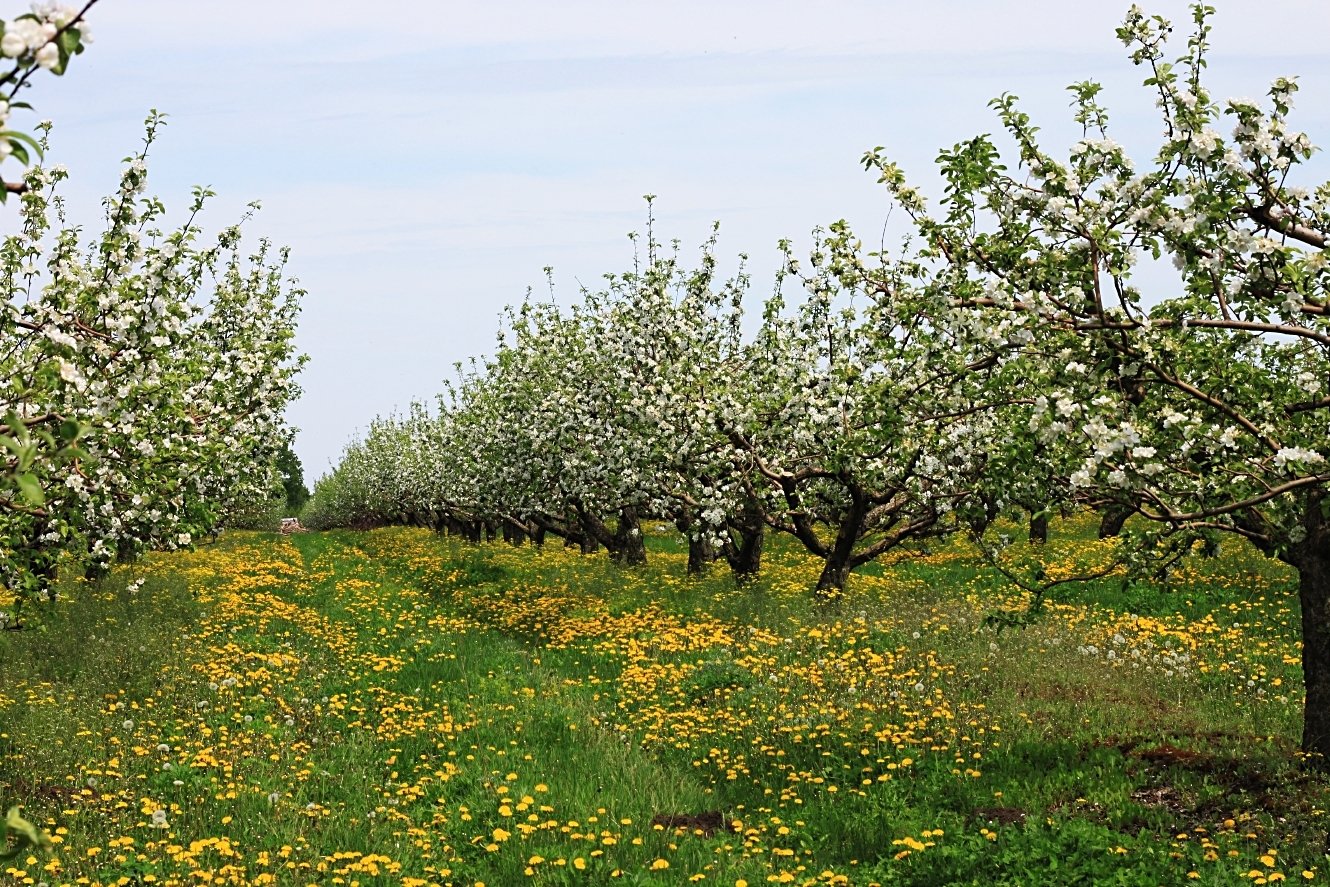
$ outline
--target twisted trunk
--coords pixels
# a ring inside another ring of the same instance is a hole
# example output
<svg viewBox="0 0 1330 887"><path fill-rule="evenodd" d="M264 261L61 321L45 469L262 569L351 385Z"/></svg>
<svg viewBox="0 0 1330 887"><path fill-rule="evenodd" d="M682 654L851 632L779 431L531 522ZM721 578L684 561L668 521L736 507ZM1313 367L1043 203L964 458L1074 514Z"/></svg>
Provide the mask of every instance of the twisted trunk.
<svg viewBox="0 0 1330 887"><path fill-rule="evenodd" d="M633 566L646 564L646 552L636 507L624 506L618 512L616 529L612 532L602 520L579 503L576 507L579 520L584 531L583 553L590 553L596 544L603 545L608 551L612 562L622 565Z"/></svg>
<svg viewBox="0 0 1330 887"><path fill-rule="evenodd" d="M838 598L842 595L849 576L855 565L851 563L855 553L855 545L863 531L866 508L857 495L842 519L832 546L823 552L824 566L815 589L815 596L820 599L831 600Z"/></svg>
<svg viewBox="0 0 1330 887"><path fill-rule="evenodd" d="M502 525L502 534L504 541L511 545L520 547L525 544L528 534L529 528L527 524L512 517L505 515Z"/></svg>

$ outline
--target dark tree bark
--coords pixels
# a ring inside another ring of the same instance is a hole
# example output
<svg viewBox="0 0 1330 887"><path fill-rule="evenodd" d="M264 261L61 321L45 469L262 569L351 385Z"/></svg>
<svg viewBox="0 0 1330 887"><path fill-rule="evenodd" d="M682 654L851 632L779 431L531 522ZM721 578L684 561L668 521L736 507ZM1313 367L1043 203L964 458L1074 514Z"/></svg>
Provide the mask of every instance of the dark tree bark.
<svg viewBox="0 0 1330 887"><path fill-rule="evenodd" d="M686 572L691 575L698 575L707 571L711 563L717 556L710 539L706 536L704 527L698 527L693 517L692 511L687 505L678 507L675 519L675 527L683 534L687 541L689 554Z"/></svg>
<svg viewBox="0 0 1330 887"><path fill-rule="evenodd" d="M613 563L630 566L646 564L646 553L637 512L633 506L625 506L619 510L616 527L613 533L602 520L579 503L577 507L578 518L586 538L583 544L583 553L594 551L594 547L588 551L588 544L593 546L598 543L606 548Z"/></svg>
<svg viewBox="0 0 1330 887"><path fill-rule="evenodd" d="M565 521L561 521L544 514L538 512L530 516L529 522L532 540L538 547L543 545L547 535L552 534L562 539L565 548L577 547L580 543L580 537L575 529L575 524Z"/></svg>
<svg viewBox="0 0 1330 887"><path fill-rule="evenodd" d="M688 538L688 555L687 572L691 575L699 575L705 573L716 558L715 550L711 541L704 535Z"/></svg>
<svg viewBox="0 0 1330 887"><path fill-rule="evenodd" d="M597 518L578 505L568 519L568 526L578 528L576 535L571 533L566 539L579 547L582 554L587 555L593 554L599 550L603 538L608 538L609 534ZM596 531L597 527L603 531L599 536Z"/></svg>
<svg viewBox="0 0 1330 887"><path fill-rule="evenodd" d="M582 535L579 540L579 546L581 554L588 555L596 553L600 548L600 543L593 536L587 535Z"/></svg>
<svg viewBox="0 0 1330 887"><path fill-rule="evenodd" d="M1048 542L1049 522L1049 517L1046 511L1032 513L1029 523L1028 537L1029 543L1042 544Z"/></svg>
<svg viewBox="0 0 1330 887"><path fill-rule="evenodd" d="M135 544L127 542L121 542L117 547L115 562L121 565L130 564L136 561L138 557L138 549Z"/></svg>
<svg viewBox="0 0 1330 887"><path fill-rule="evenodd" d="M503 540L508 544L519 547L525 544L528 533L528 525L510 516L504 515L501 528Z"/></svg>
<svg viewBox="0 0 1330 887"><path fill-rule="evenodd" d="M728 523L722 554L730 567L736 581L742 584L754 579L760 571L765 538L766 522L759 503L750 498L738 515L731 517Z"/></svg>
<svg viewBox="0 0 1330 887"><path fill-rule="evenodd" d="M845 500L835 510L836 537L829 546L819 533L805 505L798 478L789 474L776 477L787 506L785 517L766 515L768 524L797 538L809 552L823 560L824 566L814 591L815 597L828 601L839 598L850 575L854 570L909 541L944 534L949 530L938 525L942 514L935 506L921 504L900 490L872 493L864 489L857 480L846 472L835 476L845 493Z"/></svg>
<svg viewBox="0 0 1330 887"><path fill-rule="evenodd" d="M1119 536L1126 522L1133 512L1132 508L1119 504L1113 503L1104 507L1097 537L1102 540Z"/></svg>
<svg viewBox="0 0 1330 887"><path fill-rule="evenodd" d="M842 518L835 541L829 549L825 549L824 558L824 566L815 589L815 596L824 599L834 599L842 594L849 576L853 569L854 548L863 530L863 521L865 509L856 501L850 507Z"/></svg>
<svg viewBox="0 0 1330 887"><path fill-rule="evenodd" d="M610 550L611 560L622 565L631 566L644 565L647 561L645 542L640 526L640 521L636 508L629 506L620 510L613 546Z"/></svg>
<svg viewBox="0 0 1330 887"><path fill-rule="evenodd" d="M1325 490L1318 490L1306 496L1303 525L1306 537L1282 555L1282 559L1298 570L1302 625L1302 665L1306 694L1302 750L1312 756L1313 765L1323 769L1330 768L1330 521L1322 511L1326 498Z"/></svg>
<svg viewBox="0 0 1330 887"><path fill-rule="evenodd" d="M971 510L967 516L971 531L977 536L982 536L1001 512L996 498L981 492L976 494L977 503L982 507Z"/></svg>
<svg viewBox="0 0 1330 887"><path fill-rule="evenodd" d="M842 595L851 571L847 564L839 563L829 559L825 563L814 592L816 598L823 600L834 600Z"/></svg>

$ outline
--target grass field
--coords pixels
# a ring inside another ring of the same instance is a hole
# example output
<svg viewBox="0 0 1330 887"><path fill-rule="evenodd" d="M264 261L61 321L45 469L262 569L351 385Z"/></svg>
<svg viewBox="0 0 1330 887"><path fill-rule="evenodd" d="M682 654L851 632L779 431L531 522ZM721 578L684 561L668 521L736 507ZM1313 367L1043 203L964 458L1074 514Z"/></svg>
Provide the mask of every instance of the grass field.
<svg viewBox="0 0 1330 887"><path fill-rule="evenodd" d="M18 803L58 841L53 857L11 860L0 882L31 884L341 884L345 885L688 884L1255 884L1326 881L1327 780L1299 766L1298 620L1288 572L1233 543L1216 558L1196 558L1167 589L1102 582L1065 590L1034 625L997 632L984 617L1021 602L960 542L854 577L844 601L818 607L808 594L818 566L776 545L763 580L739 591L721 568L702 581L684 578L685 555L668 536L651 538L651 565L631 573L559 548L467 547L420 530L386 529L363 534L231 535L194 553L155 555L95 586L75 584L44 617L44 629L0 634L0 804ZM1052 571L1093 551L1091 524L1075 519L1058 527L1046 553Z"/></svg>

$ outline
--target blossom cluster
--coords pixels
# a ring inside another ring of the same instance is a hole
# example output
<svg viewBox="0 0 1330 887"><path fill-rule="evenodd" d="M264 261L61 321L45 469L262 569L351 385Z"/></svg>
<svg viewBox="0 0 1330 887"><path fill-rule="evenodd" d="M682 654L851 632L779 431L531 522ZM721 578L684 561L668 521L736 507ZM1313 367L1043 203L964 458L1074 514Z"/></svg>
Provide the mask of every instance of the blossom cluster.
<svg viewBox="0 0 1330 887"><path fill-rule="evenodd" d="M41 153L40 146L30 135L8 129L10 114L14 109L30 107L26 103L16 100L20 91L31 84L29 79L39 68L60 75L64 73L72 56L83 53L86 45L92 42L91 30L84 15L96 0L88 3L80 10L49 0L32 3L31 11L8 21L0 20L0 58L14 63L12 69L0 73L0 160L12 156L25 165ZM0 200L9 191L0 188Z"/></svg>
<svg viewBox="0 0 1330 887"><path fill-rule="evenodd" d="M226 510L271 490L273 458L289 434L281 414L296 391L294 376L300 365L292 344L300 291L285 275L286 254L264 243L247 258L241 251L240 226L227 227L209 244L196 219L211 193L197 190L187 223L173 230L162 227L163 203L145 194L147 152L157 135L162 118L152 116L143 150L126 163L117 193L106 199L107 229L86 251L75 228L53 228L63 209L57 186L69 175L62 167L33 167L27 174L18 232L0 243L0 277L9 297L0 314L0 411L6 416L0 437L9 457L0 466L0 584L21 595L42 591L64 563L99 570L113 559L131 557L143 549L187 546L213 529Z"/></svg>
<svg viewBox="0 0 1330 887"><path fill-rule="evenodd" d="M1001 379L1030 376L1010 359L1023 330L1009 323L994 332L932 291L910 286L907 267L863 260L850 230L838 224L820 233L806 264L787 250L780 284L799 283L802 299L789 311L781 285L767 301L759 329L747 336L741 322L747 275L717 280L713 237L693 270L649 236L644 260L568 310L533 301L510 313L496 356L466 369L434 411L418 405L405 417L378 420L316 491L306 523L312 526L405 522L462 532L553 533L585 546L601 544L626 564L642 560L641 519L668 518L689 541L694 569L723 556L738 575L754 573L764 531L786 532L827 563L819 588L838 593L850 572L907 541L954 530L956 506L987 479L988 455L1001 428L993 397ZM828 545L819 527L828 525L846 541Z"/></svg>

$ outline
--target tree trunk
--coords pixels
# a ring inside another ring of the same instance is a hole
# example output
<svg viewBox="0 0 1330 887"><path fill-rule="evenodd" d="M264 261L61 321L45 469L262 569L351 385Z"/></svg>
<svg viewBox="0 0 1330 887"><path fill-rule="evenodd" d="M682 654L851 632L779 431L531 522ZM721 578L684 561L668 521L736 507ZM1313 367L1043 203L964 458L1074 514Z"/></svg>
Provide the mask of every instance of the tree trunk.
<svg viewBox="0 0 1330 887"><path fill-rule="evenodd" d="M1001 514L997 499L993 496L983 492L976 492L973 507L968 509L965 518L972 533L977 537L982 537L993 522Z"/></svg>
<svg viewBox="0 0 1330 887"><path fill-rule="evenodd" d="M1302 749L1312 757L1313 766L1323 769L1330 768L1330 522L1322 512L1323 491L1319 490L1306 496L1303 526L1307 533L1306 537L1287 552L1283 559L1298 570L1302 625L1302 665L1306 694Z"/></svg>
<svg viewBox="0 0 1330 887"><path fill-rule="evenodd" d="M1048 542L1049 521L1049 517L1046 511L1040 511L1031 515L1029 524L1028 539L1030 543L1042 544Z"/></svg>
<svg viewBox="0 0 1330 887"><path fill-rule="evenodd" d="M630 506L620 509L617 526L610 551L611 561L622 565L631 566L644 565L647 561L645 545L636 508Z"/></svg>
<svg viewBox="0 0 1330 887"><path fill-rule="evenodd" d="M136 544L123 541L117 545L115 563L123 565L130 564L136 561L138 556L138 548Z"/></svg>
<svg viewBox="0 0 1330 887"><path fill-rule="evenodd" d="M851 491L851 503L842 516L834 544L824 552L825 565L815 590L815 597L824 600L835 600L842 596L847 579L853 568L854 548L863 532L867 505L864 497L856 487Z"/></svg>
<svg viewBox="0 0 1330 887"><path fill-rule="evenodd" d="M829 554L815 589L814 596L818 599L824 601L833 601L843 596L845 586L851 571L847 562L836 557L835 548Z"/></svg>
<svg viewBox="0 0 1330 887"><path fill-rule="evenodd" d="M722 553L730 567L736 582L743 584L755 578L760 570L766 527L760 506L757 502L749 500L739 515L729 520Z"/></svg>
<svg viewBox="0 0 1330 887"><path fill-rule="evenodd" d="M1313 563L1308 559L1299 570L1299 592L1303 623L1303 644L1302 659L1306 696L1304 712L1303 751L1317 756L1316 765L1321 768L1330 767L1330 550L1323 550ZM1325 539L1323 545L1330 545L1330 539Z"/></svg>
<svg viewBox="0 0 1330 887"><path fill-rule="evenodd" d="M600 519L578 504L576 508L577 523L581 528L581 536L579 540L582 555L588 555L598 551L602 541L609 541L610 535L608 530Z"/></svg>
<svg viewBox="0 0 1330 887"><path fill-rule="evenodd" d="M688 537L688 548L689 554L688 558L687 571L689 575L699 575L707 571L711 563L716 557L714 548L709 538L704 534L700 534L695 537Z"/></svg>
<svg viewBox="0 0 1330 887"><path fill-rule="evenodd" d="M617 564L632 566L646 564L646 551L636 507L626 505L619 510L616 528L613 534L599 517L578 503L576 507L577 517L583 531L582 549L584 554L595 551L598 543L608 550L611 561Z"/></svg>
<svg viewBox="0 0 1330 887"><path fill-rule="evenodd" d="M533 542L539 547L543 545L548 534L552 534L561 539L565 548L577 547L578 541L574 523L558 520L546 514L536 512L531 515L529 519L530 532Z"/></svg>
<svg viewBox="0 0 1330 887"><path fill-rule="evenodd" d="M705 527L698 528L693 518L691 510L686 506L681 506L676 514L675 527L687 538L689 554L686 572L690 575L699 575L707 571L711 562L716 559L716 552L706 533Z"/></svg>
<svg viewBox="0 0 1330 887"><path fill-rule="evenodd" d="M594 554L599 550L600 546L599 542L591 534L584 534L577 539L581 554L586 555Z"/></svg>
<svg viewBox="0 0 1330 887"><path fill-rule="evenodd" d="M1117 504L1109 504L1104 508L1098 533L1099 540L1117 537L1121 533L1126 521L1133 512L1131 508Z"/></svg>
<svg viewBox="0 0 1330 887"><path fill-rule="evenodd" d="M516 547L524 546L527 535L527 531L525 526L514 518L506 516L502 519L501 527L502 537L505 542Z"/></svg>

